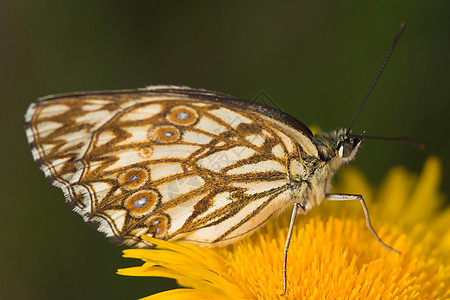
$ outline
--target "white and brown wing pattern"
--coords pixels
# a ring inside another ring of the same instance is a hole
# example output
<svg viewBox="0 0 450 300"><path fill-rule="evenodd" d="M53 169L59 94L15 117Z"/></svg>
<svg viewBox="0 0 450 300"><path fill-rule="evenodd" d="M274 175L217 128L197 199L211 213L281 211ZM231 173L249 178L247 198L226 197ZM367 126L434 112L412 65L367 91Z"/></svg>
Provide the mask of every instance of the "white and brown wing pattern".
<svg viewBox="0 0 450 300"><path fill-rule="evenodd" d="M142 234L168 240L180 239L200 244L211 245L225 244L241 237L265 223L270 217L284 208L296 196L304 192L307 184L301 183L315 167L307 168L317 158L317 150L308 127L280 111L261 105L240 100L224 94L186 88L156 86L144 89L85 93L51 96L31 104L25 116L27 137L35 160L52 184L63 190L67 201L88 222L97 224L99 230L117 242L138 246L146 246L140 238ZM309 163L303 161L306 156Z"/></svg>

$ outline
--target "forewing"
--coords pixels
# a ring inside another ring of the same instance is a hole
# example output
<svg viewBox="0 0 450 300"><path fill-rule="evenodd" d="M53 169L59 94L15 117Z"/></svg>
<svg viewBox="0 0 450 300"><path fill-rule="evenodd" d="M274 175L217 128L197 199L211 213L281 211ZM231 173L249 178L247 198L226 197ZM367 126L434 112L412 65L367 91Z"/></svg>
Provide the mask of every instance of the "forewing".
<svg viewBox="0 0 450 300"><path fill-rule="evenodd" d="M302 155L309 155L315 151L307 127L285 114L264 106L239 100L230 96L209 91L157 86L144 89L73 94L49 97L30 105L25 116L26 131L33 157L52 184L62 189L67 202L87 221L98 226L98 230L117 242L140 246L146 246L139 236L143 234L168 240L181 239L201 244L212 245L224 244L242 237L264 223L275 213L281 210L292 197L290 192L289 161L293 159L301 161ZM308 143L300 148L299 143Z"/></svg>

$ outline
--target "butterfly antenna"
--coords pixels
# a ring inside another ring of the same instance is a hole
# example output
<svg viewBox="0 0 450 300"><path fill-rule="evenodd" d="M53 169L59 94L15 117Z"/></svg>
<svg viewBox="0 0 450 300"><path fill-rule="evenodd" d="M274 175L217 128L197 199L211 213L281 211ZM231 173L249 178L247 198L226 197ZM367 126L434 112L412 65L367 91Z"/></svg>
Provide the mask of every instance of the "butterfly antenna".
<svg viewBox="0 0 450 300"><path fill-rule="evenodd" d="M391 141L404 142L408 143L420 149L420 150L424 150L427 148L425 143L419 141L409 137L385 137L377 136L357 135L348 135L348 136L361 139L383 140Z"/></svg>
<svg viewBox="0 0 450 300"><path fill-rule="evenodd" d="M360 105L354 115L350 123L347 128L347 136L350 132L352 126L355 120L362 108L365 104L368 98L372 92L379 79L387 64L395 48L395 47L403 32L405 27L405 23L402 23L399 30L396 35L394 39L387 55L374 81L369 89Z"/></svg>

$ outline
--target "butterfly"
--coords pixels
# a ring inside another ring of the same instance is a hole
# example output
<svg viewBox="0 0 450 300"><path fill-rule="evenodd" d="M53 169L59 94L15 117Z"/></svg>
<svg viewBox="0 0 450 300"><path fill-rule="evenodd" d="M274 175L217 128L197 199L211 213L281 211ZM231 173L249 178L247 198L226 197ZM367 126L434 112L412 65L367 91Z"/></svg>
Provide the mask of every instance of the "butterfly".
<svg viewBox="0 0 450 300"><path fill-rule="evenodd" d="M307 126L287 114L262 104L240 100L231 96L215 92L181 87L154 86L136 90L110 91L51 96L30 105L25 117L26 130L33 157L52 184L62 189L67 202L88 222L93 224L116 243L139 247L148 246L139 236L146 235L167 240L182 240L204 245L223 245L237 240L252 232L297 200L304 205L304 214L323 200L332 176L338 166L354 156L355 151L347 151L335 162L328 162L339 154L334 149L336 143L342 142L342 133L314 136ZM350 148L356 150L360 143L350 142Z"/></svg>
<svg viewBox="0 0 450 300"><path fill-rule="evenodd" d="M152 247L140 237L144 235L166 240L180 240L206 246L220 246L232 243L252 233L275 215L293 207L291 222L284 255L284 293L286 289L287 252L295 218L298 213L305 214L324 200L360 200L368 227L383 246L397 252L382 242L372 227L364 200L360 195L328 194L333 176L340 167L354 159L364 137L352 135L350 129L353 120L348 128L314 135L308 127L290 115L266 105L242 100L226 94L205 90L174 86L151 86L139 89L87 92L57 95L42 98L29 106L24 118L27 138L35 161L53 185L63 190L65 198L74 211L116 243L139 247ZM395 45L395 39L387 60Z"/></svg>

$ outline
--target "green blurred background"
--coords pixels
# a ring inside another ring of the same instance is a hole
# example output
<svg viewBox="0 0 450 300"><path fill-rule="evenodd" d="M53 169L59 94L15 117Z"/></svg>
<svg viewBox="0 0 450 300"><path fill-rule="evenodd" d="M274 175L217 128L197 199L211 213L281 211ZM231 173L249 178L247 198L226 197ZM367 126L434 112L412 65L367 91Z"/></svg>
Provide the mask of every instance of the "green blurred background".
<svg viewBox="0 0 450 300"><path fill-rule="evenodd" d="M436 154L443 158L445 172L450 170L448 120L449 107L450 33L450 1L391 1L286 1L282 3L273 1L88 1L0 0L0 219L0 299L132 299L150 294L173 284L170 280L120 277L114 273L117 268L135 265L139 262L121 258L121 248L113 246L97 232L88 226L64 203L62 193L49 185L32 160L27 144L22 124L22 117L28 104L40 96L62 92L143 87L152 84L174 84L211 89L252 100L262 89L282 109L307 124L318 125L325 130L347 125L375 76L402 21L406 23L406 30L390 63L354 127L356 133L366 130L368 135L409 136L423 141L429 146L426 152L398 143L367 141L354 164L364 172L373 184L378 184L383 176L392 166L401 164L418 173L427 155ZM444 176L444 183L449 181L448 171ZM446 193L450 192L448 184L443 184Z"/></svg>

